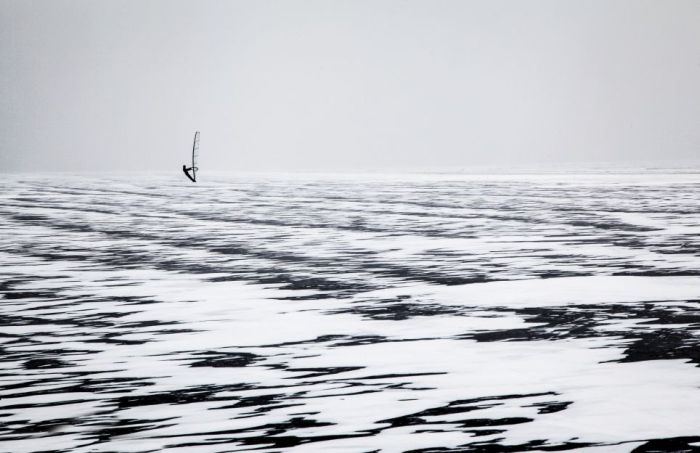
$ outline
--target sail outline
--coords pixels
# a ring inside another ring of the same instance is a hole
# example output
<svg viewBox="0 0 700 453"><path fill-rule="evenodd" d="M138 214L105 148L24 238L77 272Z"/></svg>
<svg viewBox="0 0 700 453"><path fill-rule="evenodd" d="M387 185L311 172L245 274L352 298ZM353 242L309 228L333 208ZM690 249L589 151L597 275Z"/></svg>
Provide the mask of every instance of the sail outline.
<svg viewBox="0 0 700 453"><path fill-rule="evenodd" d="M198 169L197 165L200 135L200 131L196 131L194 137L193 141L192 154L192 178L196 183L196 173Z"/></svg>

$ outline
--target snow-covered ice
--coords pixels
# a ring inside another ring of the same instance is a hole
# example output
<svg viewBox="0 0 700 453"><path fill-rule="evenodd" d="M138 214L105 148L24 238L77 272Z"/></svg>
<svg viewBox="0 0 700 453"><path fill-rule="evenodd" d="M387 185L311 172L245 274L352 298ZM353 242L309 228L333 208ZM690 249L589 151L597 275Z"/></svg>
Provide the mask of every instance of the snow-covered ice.
<svg viewBox="0 0 700 453"><path fill-rule="evenodd" d="M700 433L700 174L338 176L334 175L205 176L196 185L169 176L97 175L6 175L0 194L0 451L143 452L149 451L224 452L256 449L273 452L498 452L547 451L614 452L697 451Z"/></svg>

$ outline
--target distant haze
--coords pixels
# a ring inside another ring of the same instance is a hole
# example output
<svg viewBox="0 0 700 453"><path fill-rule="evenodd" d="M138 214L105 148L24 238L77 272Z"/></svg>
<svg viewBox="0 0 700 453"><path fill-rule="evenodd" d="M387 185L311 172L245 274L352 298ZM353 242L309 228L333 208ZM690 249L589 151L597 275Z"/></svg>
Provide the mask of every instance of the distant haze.
<svg viewBox="0 0 700 453"><path fill-rule="evenodd" d="M177 171L187 159L194 130L201 130L201 170L389 170L601 161L623 162L688 160L700 155L700 0L421 0L278 0L218 1L0 0L0 171L69 170L140 170Z"/></svg>

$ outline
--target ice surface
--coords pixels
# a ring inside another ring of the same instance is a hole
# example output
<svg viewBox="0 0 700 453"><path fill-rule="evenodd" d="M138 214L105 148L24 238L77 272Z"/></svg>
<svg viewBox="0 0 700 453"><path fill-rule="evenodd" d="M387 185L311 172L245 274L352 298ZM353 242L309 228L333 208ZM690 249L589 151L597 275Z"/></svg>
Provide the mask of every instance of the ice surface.
<svg viewBox="0 0 700 453"><path fill-rule="evenodd" d="M223 452L249 450L301 452L437 451L493 452L573 450L582 452L691 451L700 444L700 335L700 198L700 175L627 174L621 175L468 175L368 176L326 175L205 177L197 185L163 176L121 176L15 175L6 177L0 195L0 314L3 324L0 337L0 451L142 452L151 451Z"/></svg>

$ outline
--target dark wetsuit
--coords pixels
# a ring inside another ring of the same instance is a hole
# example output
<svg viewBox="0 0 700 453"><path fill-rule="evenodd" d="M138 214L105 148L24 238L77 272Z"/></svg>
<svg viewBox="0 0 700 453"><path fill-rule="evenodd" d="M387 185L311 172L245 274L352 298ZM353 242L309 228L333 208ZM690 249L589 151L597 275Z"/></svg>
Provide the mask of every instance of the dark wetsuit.
<svg viewBox="0 0 700 453"><path fill-rule="evenodd" d="M191 167L189 168L185 166L187 165L183 165L182 168L182 169L185 174L192 182L196 182L196 181L189 172L189 170L193 169Z"/></svg>

